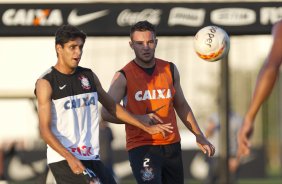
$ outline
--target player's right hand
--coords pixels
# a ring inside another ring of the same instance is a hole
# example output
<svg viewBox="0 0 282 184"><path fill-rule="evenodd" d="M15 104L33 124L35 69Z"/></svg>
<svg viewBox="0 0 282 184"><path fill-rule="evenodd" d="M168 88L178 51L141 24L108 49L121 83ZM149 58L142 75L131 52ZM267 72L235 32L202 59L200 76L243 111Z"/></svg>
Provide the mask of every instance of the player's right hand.
<svg viewBox="0 0 282 184"><path fill-rule="evenodd" d="M66 159L73 173L78 175L79 174L83 173L83 172L85 169L84 165L82 164L80 160L79 160L75 157L72 155L71 155L66 158Z"/></svg>

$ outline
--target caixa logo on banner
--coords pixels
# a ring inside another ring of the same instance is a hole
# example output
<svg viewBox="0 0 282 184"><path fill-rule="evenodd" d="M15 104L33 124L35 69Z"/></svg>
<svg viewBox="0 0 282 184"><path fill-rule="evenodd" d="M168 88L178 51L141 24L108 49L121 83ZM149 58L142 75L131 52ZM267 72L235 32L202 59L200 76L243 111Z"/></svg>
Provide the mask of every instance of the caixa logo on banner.
<svg viewBox="0 0 282 184"><path fill-rule="evenodd" d="M7 26L59 26L63 24L64 23L63 14L61 10L59 9L8 9L3 13L2 20L3 24ZM89 13L81 15L78 15L78 9L74 9L69 13L68 18L68 23L77 26L84 24L99 18L105 16L109 13L109 10L94 11L94 12Z"/></svg>
<svg viewBox="0 0 282 184"><path fill-rule="evenodd" d="M2 21L4 25L9 26L16 26L20 25L23 26L59 26L63 24L63 16L61 10L57 9L8 9L3 13L2 17Z"/></svg>

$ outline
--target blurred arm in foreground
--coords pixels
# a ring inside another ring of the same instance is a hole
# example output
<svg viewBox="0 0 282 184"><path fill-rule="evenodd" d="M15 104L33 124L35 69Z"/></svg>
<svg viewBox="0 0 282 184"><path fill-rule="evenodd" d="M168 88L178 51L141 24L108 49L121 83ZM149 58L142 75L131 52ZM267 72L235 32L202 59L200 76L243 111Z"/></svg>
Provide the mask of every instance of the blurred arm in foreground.
<svg viewBox="0 0 282 184"><path fill-rule="evenodd" d="M279 21L274 25L272 29L273 43L271 49L267 58L258 76L256 85L252 100L251 99L250 105L244 118L243 124L238 135L238 157L249 155L250 153L250 139L254 130L254 120L258 111L262 104L267 98L271 93L277 78L279 74L279 68L281 64L282 60L282 21Z"/></svg>

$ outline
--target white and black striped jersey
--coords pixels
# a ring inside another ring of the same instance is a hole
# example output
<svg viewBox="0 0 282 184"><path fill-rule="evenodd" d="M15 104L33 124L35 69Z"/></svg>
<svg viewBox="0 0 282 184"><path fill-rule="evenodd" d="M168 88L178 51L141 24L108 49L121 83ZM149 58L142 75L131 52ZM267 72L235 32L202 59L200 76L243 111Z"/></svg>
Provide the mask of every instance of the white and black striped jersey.
<svg viewBox="0 0 282 184"><path fill-rule="evenodd" d="M75 73L68 75L61 73L52 66L47 72L45 72L41 78L46 79L50 83L52 90L51 128L53 133L60 142L77 158L81 160L95 160L99 159L99 134L98 97L96 87L94 81L93 72L89 69L81 67L77 67ZM65 159L48 145L47 152L47 159L48 163L58 162Z"/></svg>

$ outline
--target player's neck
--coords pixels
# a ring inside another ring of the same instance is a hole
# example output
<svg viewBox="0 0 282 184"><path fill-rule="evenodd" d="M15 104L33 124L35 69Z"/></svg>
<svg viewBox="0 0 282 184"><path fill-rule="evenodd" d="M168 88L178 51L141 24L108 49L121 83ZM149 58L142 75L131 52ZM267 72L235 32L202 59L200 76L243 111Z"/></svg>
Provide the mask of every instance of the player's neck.
<svg viewBox="0 0 282 184"><path fill-rule="evenodd" d="M71 68L64 65L58 62L54 67L60 72L67 75L72 74L75 72L76 68Z"/></svg>
<svg viewBox="0 0 282 184"><path fill-rule="evenodd" d="M153 60L147 61L142 61L136 58L135 57L134 61L136 64L143 68L150 68L154 67L156 62L155 63L155 58L151 59Z"/></svg>

